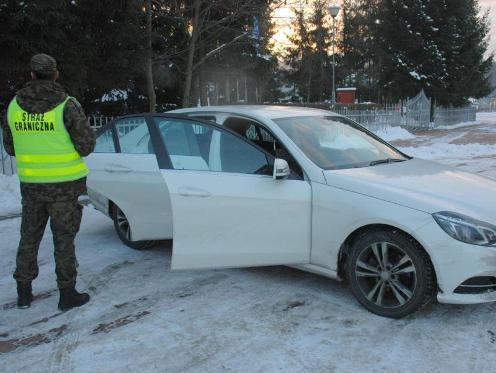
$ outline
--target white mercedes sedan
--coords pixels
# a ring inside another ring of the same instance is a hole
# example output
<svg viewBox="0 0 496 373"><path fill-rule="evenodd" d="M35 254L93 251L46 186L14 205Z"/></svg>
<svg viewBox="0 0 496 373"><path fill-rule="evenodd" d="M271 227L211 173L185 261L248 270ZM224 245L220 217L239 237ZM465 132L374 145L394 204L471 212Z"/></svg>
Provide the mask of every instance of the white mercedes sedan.
<svg viewBox="0 0 496 373"><path fill-rule="evenodd" d="M346 279L357 300L370 311L383 316L399 318L418 310L435 298L442 303L476 303L496 301L496 181L429 161L411 158L349 119L328 111L304 108L269 106L220 106L184 109L164 114L133 115L116 119L98 132L96 152L87 158L91 172L88 178L89 195L94 206L113 219L117 234L126 245L140 250L156 240L173 239L172 269L193 269L279 265L288 265L339 280Z"/></svg>

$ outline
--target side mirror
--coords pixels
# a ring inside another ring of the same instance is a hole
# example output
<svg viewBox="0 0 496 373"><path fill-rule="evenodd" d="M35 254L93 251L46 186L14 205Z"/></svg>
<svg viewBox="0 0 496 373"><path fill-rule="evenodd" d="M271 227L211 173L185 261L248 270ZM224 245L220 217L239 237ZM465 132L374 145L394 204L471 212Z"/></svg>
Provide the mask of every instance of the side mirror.
<svg viewBox="0 0 496 373"><path fill-rule="evenodd" d="M287 178L290 174L290 169L288 164L286 160L278 158L276 158L274 162L273 178L274 180L278 180Z"/></svg>

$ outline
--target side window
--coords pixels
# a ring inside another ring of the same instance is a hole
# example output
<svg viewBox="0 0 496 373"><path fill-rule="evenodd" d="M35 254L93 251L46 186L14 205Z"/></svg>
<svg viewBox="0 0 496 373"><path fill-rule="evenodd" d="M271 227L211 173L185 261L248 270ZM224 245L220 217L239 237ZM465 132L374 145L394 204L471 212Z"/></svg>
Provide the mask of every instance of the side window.
<svg viewBox="0 0 496 373"><path fill-rule="evenodd" d="M265 150L276 158L281 158L287 161L291 169L298 178L303 179L303 171L299 165L293 157L279 141L260 124L248 118L230 117L224 121L223 126L232 130Z"/></svg>
<svg viewBox="0 0 496 373"><path fill-rule="evenodd" d="M170 157L174 169L209 171L251 174L270 174L271 167L265 153L229 132L220 130L207 124L177 119L161 118L156 118L157 125Z"/></svg>
<svg viewBox="0 0 496 373"><path fill-rule="evenodd" d="M99 134L96 139L96 143L94 151L96 153L115 153L116 151L113 136L113 129L110 127Z"/></svg>
<svg viewBox="0 0 496 373"><path fill-rule="evenodd" d="M142 117L133 117L119 120L115 123L117 134L119 141L121 153L140 154L154 154L154 151L147 125L145 119Z"/></svg>

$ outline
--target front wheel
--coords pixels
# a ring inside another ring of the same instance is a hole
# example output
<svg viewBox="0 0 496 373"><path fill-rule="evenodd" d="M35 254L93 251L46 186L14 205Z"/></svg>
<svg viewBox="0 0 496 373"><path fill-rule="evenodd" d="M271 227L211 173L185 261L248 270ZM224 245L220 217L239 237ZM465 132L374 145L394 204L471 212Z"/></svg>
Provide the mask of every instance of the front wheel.
<svg viewBox="0 0 496 373"><path fill-rule="evenodd" d="M113 205L113 211L112 216L116 232L121 241L127 246L137 250L141 250L149 247L153 245L153 241L131 241L131 227L129 222L126 216L122 210L116 205Z"/></svg>
<svg viewBox="0 0 496 373"><path fill-rule="evenodd" d="M370 311L381 316L393 318L400 318L410 314L425 306L433 299L435 292L435 277L433 268L429 258L420 245L403 233L393 230L383 230L370 232L361 236L352 244L351 251L347 260L346 270L347 278L353 293L359 302Z"/></svg>

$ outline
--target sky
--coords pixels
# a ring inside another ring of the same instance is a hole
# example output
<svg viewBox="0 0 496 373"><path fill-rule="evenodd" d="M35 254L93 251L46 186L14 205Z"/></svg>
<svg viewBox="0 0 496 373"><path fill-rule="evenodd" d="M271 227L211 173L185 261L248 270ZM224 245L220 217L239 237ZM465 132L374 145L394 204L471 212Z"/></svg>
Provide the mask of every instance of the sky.
<svg viewBox="0 0 496 373"><path fill-rule="evenodd" d="M496 0L480 0L479 2L482 8L485 9L490 9L490 19L491 23L490 40L490 47L488 53L496 51Z"/></svg>
<svg viewBox="0 0 496 373"><path fill-rule="evenodd" d="M278 50L284 49L284 46L288 44L287 35L291 33L291 24L294 19L294 15L290 9L290 5L295 5L299 4L300 0L287 0L288 6L276 9L272 15L277 25L277 31L273 37L273 40L275 44L275 49ZM491 10L489 19L491 23L490 40L490 44L488 54L492 52L496 52L496 0L479 0L483 12L487 9ZM329 1L330 5L333 1Z"/></svg>

